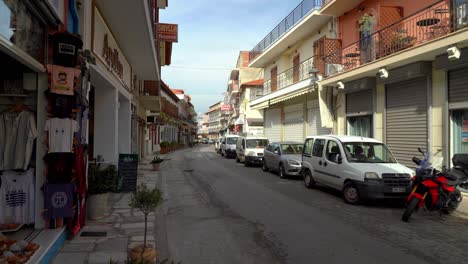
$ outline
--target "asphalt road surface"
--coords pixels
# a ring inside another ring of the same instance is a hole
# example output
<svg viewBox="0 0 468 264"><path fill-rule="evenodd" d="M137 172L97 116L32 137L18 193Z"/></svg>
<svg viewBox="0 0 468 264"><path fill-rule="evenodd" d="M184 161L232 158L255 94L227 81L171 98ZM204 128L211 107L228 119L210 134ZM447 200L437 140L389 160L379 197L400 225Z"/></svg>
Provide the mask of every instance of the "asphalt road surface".
<svg viewBox="0 0 468 264"><path fill-rule="evenodd" d="M232 159L226 159L215 153L212 146L203 145L170 154L167 161L163 162L161 174L162 188L167 201L164 205L164 217L168 250L172 260L186 263L371 263L468 263L468 219L458 214L441 217L438 213L421 211L412 217L410 223L405 223L400 220L403 209L400 204L382 203L353 206L344 203L339 193L324 187L306 190L301 179L281 179L275 174L263 171L258 167L246 167Z"/></svg>

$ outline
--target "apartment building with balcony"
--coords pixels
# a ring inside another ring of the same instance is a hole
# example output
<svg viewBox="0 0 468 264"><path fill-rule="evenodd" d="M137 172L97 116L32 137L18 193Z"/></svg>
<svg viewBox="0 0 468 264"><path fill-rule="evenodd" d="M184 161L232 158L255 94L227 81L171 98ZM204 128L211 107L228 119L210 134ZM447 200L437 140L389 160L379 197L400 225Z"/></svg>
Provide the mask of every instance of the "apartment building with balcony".
<svg viewBox="0 0 468 264"><path fill-rule="evenodd" d="M263 77L263 69L259 68L249 67L250 57L250 52L246 51L241 51L238 56L236 66L230 73L226 94L226 103L230 105L229 109L225 111L228 113L228 121L226 124L228 127L228 133L237 133L243 130L239 131L239 125L243 125L250 120L244 120L245 116L240 114L240 108L242 107L244 98L242 98L241 92L241 88L244 84L264 78ZM263 117L258 113L253 115L257 120L254 121L258 124Z"/></svg>
<svg viewBox="0 0 468 264"><path fill-rule="evenodd" d="M263 79L260 79L248 82L245 82L241 85L238 98L239 103L238 112L238 116L235 122L234 131L239 134L248 135L263 135L264 133L263 127L264 123L263 116L263 111L259 110L254 110L250 108L250 101L258 98L263 96Z"/></svg>
<svg viewBox="0 0 468 264"><path fill-rule="evenodd" d="M206 115L208 115L208 138L211 139L216 139L221 135L220 130L222 130L222 120L223 120L221 112L221 108L222 102L220 101L210 106L208 112L207 110Z"/></svg>
<svg viewBox="0 0 468 264"><path fill-rule="evenodd" d="M461 0L427 1L375 1L371 0L361 1L333 0L325 2L319 13L334 17L338 22L336 41L340 45L319 55L320 67L324 68L324 77L319 83L322 124L333 129L334 133L374 137L385 142L399 161L414 168L411 158L417 154L417 148L420 147L445 158L446 165L450 165L450 157L456 153L466 153L468 149L468 85L468 2Z"/></svg>
<svg viewBox="0 0 468 264"><path fill-rule="evenodd" d="M259 110L263 112L264 122L264 134L272 141L288 140L301 141L308 135L325 134L331 133L331 129L323 127L321 123L318 92L316 85L316 80L324 75L324 70L317 72L317 55L325 52L323 46L317 46L318 41L326 42L331 45L335 44L333 40L337 37L337 20L328 15L321 14L322 0L304 0L265 37L250 53L250 67L264 68L263 95L250 101L249 105L252 110Z"/></svg>
<svg viewBox="0 0 468 264"><path fill-rule="evenodd" d="M197 114L191 101L191 97L182 89L170 89L179 99L178 105L179 115L180 127L179 131L178 142L187 146L193 142L195 138L197 131L197 122L195 121Z"/></svg>
<svg viewBox="0 0 468 264"><path fill-rule="evenodd" d="M198 121L197 126L198 126L197 133L199 139L202 138L206 138L208 135L209 118L208 114L205 113L198 117Z"/></svg>

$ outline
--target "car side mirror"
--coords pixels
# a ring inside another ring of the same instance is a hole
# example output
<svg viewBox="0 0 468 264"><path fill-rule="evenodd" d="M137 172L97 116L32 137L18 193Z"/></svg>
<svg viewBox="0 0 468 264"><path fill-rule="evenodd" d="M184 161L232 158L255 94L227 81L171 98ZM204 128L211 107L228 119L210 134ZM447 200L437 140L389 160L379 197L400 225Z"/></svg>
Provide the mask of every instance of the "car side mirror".
<svg viewBox="0 0 468 264"><path fill-rule="evenodd" d="M336 163L341 164L343 160L342 159L342 158L340 154L336 154L335 158L336 162Z"/></svg>

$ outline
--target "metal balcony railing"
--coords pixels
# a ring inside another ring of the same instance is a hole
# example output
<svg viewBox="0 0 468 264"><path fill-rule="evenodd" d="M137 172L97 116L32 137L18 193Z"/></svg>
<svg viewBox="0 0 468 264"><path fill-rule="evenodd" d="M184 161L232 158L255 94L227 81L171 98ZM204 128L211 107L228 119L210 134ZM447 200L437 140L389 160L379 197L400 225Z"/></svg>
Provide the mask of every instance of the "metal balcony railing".
<svg viewBox="0 0 468 264"><path fill-rule="evenodd" d="M346 47L335 51L322 58L325 64L325 76L327 77L351 70L384 57L409 48L414 47L441 37L461 28L468 26L468 3L458 0L454 0L452 11L447 1L439 1L430 5L415 13L391 24L386 27L366 36Z"/></svg>
<svg viewBox="0 0 468 264"><path fill-rule="evenodd" d="M300 63L298 68L295 73L294 67L290 68L287 70L279 74L276 79L277 85L276 84L277 90L283 89L300 81L302 81L311 77L310 71L314 66L314 58L312 57ZM271 91L272 84L272 80L266 80L263 85L263 96L276 91ZM276 78L273 78L273 82L274 80Z"/></svg>
<svg viewBox="0 0 468 264"><path fill-rule="evenodd" d="M281 36L287 32L313 10L319 10L322 5L322 0L304 0L285 18L281 22L261 41L249 52L249 60L252 61L258 56L267 48L278 40Z"/></svg>

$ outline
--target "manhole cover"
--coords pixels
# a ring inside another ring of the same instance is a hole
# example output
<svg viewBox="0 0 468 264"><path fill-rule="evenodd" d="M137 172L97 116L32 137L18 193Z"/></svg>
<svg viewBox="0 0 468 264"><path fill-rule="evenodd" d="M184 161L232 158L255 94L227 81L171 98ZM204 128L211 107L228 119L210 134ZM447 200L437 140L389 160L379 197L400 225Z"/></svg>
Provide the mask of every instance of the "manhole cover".
<svg viewBox="0 0 468 264"><path fill-rule="evenodd" d="M107 236L107 232L93 232L87 231L89 232L82 232L80 236L83 237L105 237Z"/></svg>

